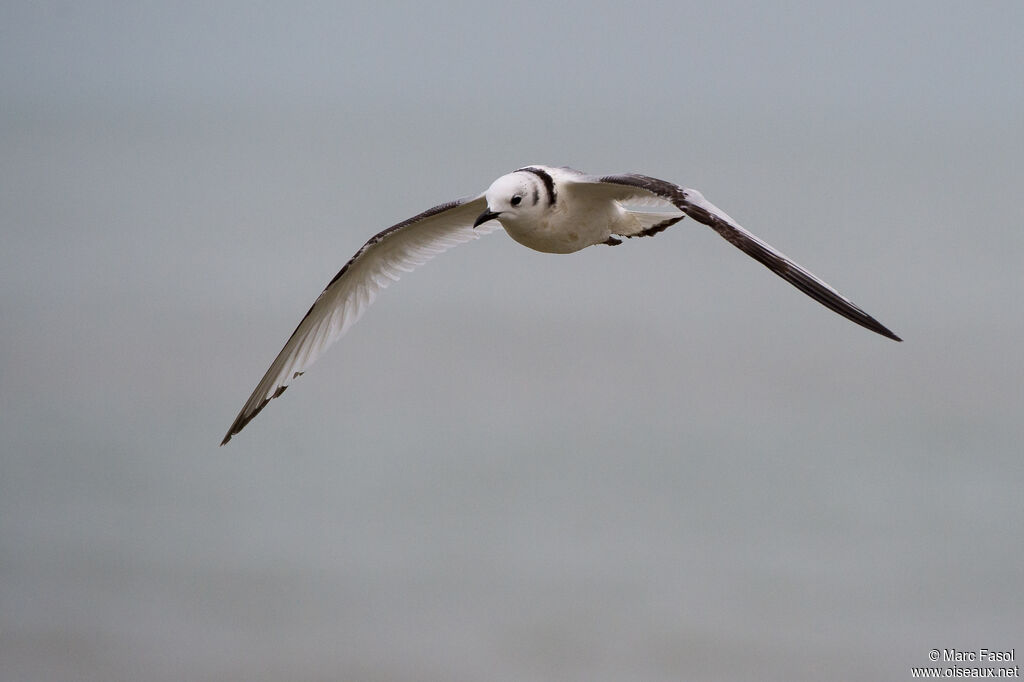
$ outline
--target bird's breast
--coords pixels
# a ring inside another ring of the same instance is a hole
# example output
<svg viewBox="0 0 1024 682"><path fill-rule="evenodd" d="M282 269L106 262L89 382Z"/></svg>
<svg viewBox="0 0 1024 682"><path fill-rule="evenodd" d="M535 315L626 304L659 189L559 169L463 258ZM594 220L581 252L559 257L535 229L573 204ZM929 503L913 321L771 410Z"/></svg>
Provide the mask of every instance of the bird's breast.
<svg viewBox="0 0 1024 682"><path fill-rule="evenodd" d="M551 214L537 220L521 220L507 223L502 222L503 227L512 239L529 248L546 253L571 253L605 241L610 234L610 222L606 216L587 214L571 211L566 211Z"/></svg>

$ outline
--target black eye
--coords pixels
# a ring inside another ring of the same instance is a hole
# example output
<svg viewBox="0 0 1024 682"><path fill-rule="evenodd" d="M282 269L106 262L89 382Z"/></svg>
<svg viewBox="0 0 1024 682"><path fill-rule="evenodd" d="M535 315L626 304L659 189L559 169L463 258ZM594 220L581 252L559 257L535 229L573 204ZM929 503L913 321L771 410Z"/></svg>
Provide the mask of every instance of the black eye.
<svg viewBox="0 0 1024 682"><path fill-rule="evenodd" d="M520 204L522 199L522 197L518 195L513 195L510 201L510 202L512 206L516 206Z"/></svg>

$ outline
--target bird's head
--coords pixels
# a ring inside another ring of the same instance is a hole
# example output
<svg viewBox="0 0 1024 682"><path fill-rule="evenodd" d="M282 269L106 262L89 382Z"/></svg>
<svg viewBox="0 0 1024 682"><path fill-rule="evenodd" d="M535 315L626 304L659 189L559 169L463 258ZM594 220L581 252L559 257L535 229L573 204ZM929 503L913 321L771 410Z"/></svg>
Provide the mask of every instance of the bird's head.
<svg viewBox="0 0 1024 682"><path fill-rule="evenodd" d="M532 171L522 169L500 177L494 181L485 193L486 209L475 221L474 227L496 218L503 224L514 224L519 221L539 218L550 204L550 194L541 178Z"/></svg>

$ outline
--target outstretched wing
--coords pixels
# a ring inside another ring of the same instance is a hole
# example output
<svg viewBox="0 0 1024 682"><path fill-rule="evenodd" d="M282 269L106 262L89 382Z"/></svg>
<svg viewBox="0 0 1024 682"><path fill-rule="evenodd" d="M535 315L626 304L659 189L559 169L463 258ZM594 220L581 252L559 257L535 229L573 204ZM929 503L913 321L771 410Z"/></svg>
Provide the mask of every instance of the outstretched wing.
<svg viewBox="0 0 1024 682"><path fill-rule="evenodd" d="M497 229L500 225L494 221L472 228L474 220L487 206L483 195L439 205L382 231L367 241L333 278L308 311L253 392L230 427L221 445L225 444L259 413L270 400L282 394L292 380L298 377L333 343L346 333L373 301L378 292L399 279L402 273L409 272L444 251Z"/></svg>
<svg viewBox="0 0 1024 682"><path fill-rule="evenodd" d="M822 280L743 228L724 212L705 199L699 191L681 187L669 182L638 174L626 174L597 177L583 176L575 181L573 189L582 193L614 199L623 203L654 197L660 199L667 210L674 208L697 221L709 226L731 243L812 298L835 312L868 329L896 341L902 341L898 336Z"/></svg>

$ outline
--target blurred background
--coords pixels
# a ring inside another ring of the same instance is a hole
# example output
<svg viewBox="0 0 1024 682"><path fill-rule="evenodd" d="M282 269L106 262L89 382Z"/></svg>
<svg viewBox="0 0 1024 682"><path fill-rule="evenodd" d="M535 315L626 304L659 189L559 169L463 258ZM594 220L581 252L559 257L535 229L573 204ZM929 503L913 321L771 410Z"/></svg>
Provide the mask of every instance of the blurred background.
<svg viewBox="0 0 1024 682"><path fill-rule="evenodd" d="M1024 650L1022 400L1024 186L1024 6L1016 2L713 3L70 3L13 1L0 4L0 439L0 678L7 680L732 680L907 679L933 648ZM749 229L834 285L906 340L896 345L820 307L705 228L689 220L654 238L557 257L524 250L502 232L447 253L385 292L349 335L223 449L217 446L242 403L320 290L367 237L434 204L485 189L495 177L528 163L568 165L595 173L639 171L698 189Z"/></svg>

